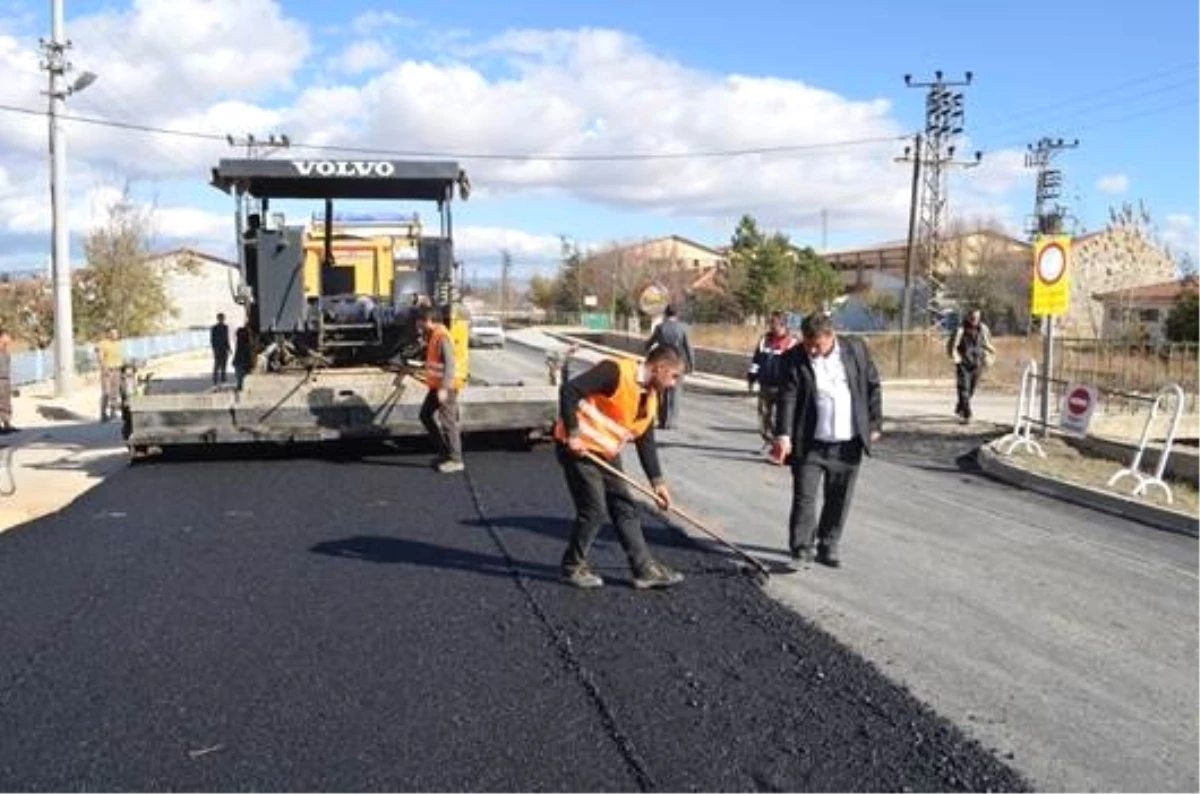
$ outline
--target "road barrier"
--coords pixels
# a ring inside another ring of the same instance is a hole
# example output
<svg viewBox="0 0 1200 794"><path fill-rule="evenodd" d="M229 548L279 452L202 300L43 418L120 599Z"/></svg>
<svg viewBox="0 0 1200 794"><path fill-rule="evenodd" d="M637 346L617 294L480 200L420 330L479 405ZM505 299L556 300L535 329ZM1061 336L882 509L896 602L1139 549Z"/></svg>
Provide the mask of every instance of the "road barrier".
<svg viewBox="0 0 1200 794"><path fill-rule="evenodd" d="M1047 457L1040 444L1031 437L1033 419L1029 412L1035 402L1035 394L1037 379L1037 362L1030 360L1025 366L1022 372L1020 391L1012 432L1004 436L996 442L996 448L1004 454L1011 455L1017 448L1025 448L1043 458Z"/></svg>
<svg viewBox="0 0 1200 794"><path fill-rule="evenodd" d="M1144 426L1137 451L1129 467L1120 469L1109 479L1107 486L1112 487L1125 476L1132 476L1137 484L1132 492L1132 496L1146 496L1150 487L1157 486L1164 491L1168 504L1173 504L1173 496L1170 488L1162 478L1166 468L1186 399L1183 389L1177 384L1171 384L1162 388L1155 398ZM1175 409L1164 446L1159 456L1158 464L1153 476L1147 476L1140 471L1140 466L1148 441L1151 426L1163 400L1170 393L1176 397Z"/></svg>

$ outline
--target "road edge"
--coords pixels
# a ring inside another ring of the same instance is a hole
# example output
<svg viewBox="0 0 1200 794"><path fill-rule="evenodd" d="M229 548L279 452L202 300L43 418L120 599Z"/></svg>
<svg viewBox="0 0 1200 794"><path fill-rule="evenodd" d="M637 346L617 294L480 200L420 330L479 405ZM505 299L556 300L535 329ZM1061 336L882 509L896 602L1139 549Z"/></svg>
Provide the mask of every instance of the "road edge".
<svg viewBox="0 0 1200 794"><path fill-rule="evenodd" d="M1197 518L1118 495L1035 473L1005 462L1002 454L995 450L993 441L979 446L978 461L982 470L993 478L1013 486L1132 520L1160 530L1200 538Z"/></svg>

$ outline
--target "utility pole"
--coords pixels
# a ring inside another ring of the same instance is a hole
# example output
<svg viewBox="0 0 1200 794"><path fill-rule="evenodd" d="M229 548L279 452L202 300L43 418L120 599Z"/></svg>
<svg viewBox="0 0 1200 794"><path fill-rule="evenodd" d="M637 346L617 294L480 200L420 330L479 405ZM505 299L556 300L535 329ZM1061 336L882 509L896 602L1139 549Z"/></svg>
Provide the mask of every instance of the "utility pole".
<svg viewBox="0 0 1200 794"><path fill-rule="evenodd" d="M927 88L925 122L922 145L913 151L913 156L921 161L923 179L919 196L918 239L920 271L930 289L927 309L936 317L942 310L943 286L939 277L946 198L946 170L952 166L970 168L980 165L982 152L977 151L972 161L955 161L955 139L964 132L965 119L964 94L950 89L972 84L973 72L965 72L965 81L945 81L941 70L935 72L935 80L927 82L913 82L911 74L904 75L905 85L912 88Z"/></svg>
<svg viewBox="0 0 1200 794"><path fill-rule="evenodd" d="M1041 235L1058 234L1062 232L1065 207L1057 203L1049 205L1061 197L1062 171L1051 168L1051 161L1060 151L1078 147L1078 139L1067 142L1062 138L1054 139L1043 137L1035 144L1028 144L1025 160L1025 167L1036 170L1034 213L1028 231L1031 242ZM1043 437L1050 437L1050 383L1053 376L1053 315L1043 315L1042 321L1043 341L1043 363L1041 381L1041 420Z"/></svg>
<svg viewBox="0 0 1200 794"><path fill-rule="evenodd" d="M501 255L500 305L500 312L502 320L506 316L508 296L508 285L512 262L512 258L509 250L502 250Z"/></svg>
<svg viewBox="0 0 1200 794"><path fill-rule="evenodd" d="M914 136L914 143L905 149L904 158L895 158L900 162L911 160L913 167L907 241L905 256L904 284L902 296L900 336L898 342L898 375L902 377L905 372L905 339L910 325L911 303L912 269L921 173L923 135L919 133Z"/></svg>
<svg viewBox="0 0 1200 794"><path fill-rule="evenodd" d="M66 83L66 74L72 67L65 55L72 45L65 37L63 0L51 0L51 39L39 39L43 59L40 67L48 72L49 122L49 144L51 164L50 188L51 196L52 238L51 266L53 275L54 321L55 396L59 398L71 397L74 387L75 362L72 301L69 227L67 221L67 199L65 132L59 117L64 114L66 96L85 88L97 79L95 74L85 71L70 87Z"/></svg>
<svg viewBox="0 0 1200 794"><path fill-rule="evenodd" d="M821 253L824 254L828 252L828 210L824 208L821 211L822 226Z"/></svg>

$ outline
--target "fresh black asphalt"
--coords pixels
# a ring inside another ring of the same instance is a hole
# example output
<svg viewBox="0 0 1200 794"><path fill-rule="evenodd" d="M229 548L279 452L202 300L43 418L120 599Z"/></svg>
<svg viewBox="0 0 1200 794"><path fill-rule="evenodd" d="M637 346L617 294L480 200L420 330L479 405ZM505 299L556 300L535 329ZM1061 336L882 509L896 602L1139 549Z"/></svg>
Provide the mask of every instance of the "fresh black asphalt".
<svg viewBox="0 0 1200 794"><path fill-rule="evenodd" d="M651 519L647 530L656 554L689 577L670 592L635 592L617 542L606 532L594 555L607 586L585 593L558 583L557 566L569 530L570 502L550 449L529 452L469 451L467 476L436 474L424 455L392 454L187 460L134 466L111 478L63 512L0 536L0 790L1017 790L1029 783L806 620L779 606L725 558Z"/></svg>

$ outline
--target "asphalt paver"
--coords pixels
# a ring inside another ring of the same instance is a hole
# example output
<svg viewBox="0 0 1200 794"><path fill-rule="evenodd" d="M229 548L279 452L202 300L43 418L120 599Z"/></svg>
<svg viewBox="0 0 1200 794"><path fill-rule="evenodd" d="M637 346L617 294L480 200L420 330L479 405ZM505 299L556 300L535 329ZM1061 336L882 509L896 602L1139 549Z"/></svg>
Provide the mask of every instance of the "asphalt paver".
<svg viewBox="0 0 1200 794"><path fill-rule="evenodd" d="M557 581L557 566L570 528L571 506L552 451L542 446L527 453L469 449L466 474L439 475L421 454L356 454L316 457L247 456L138 465L117 474L60 513L0 535L0 790L1028 790L1028 781L828 635L770 598L732 562L647 514L647 534L656 555L688 576L681 586L666 592L636 592L616 539L606 530L593 555L606 587L580 592Z"/></svg>

